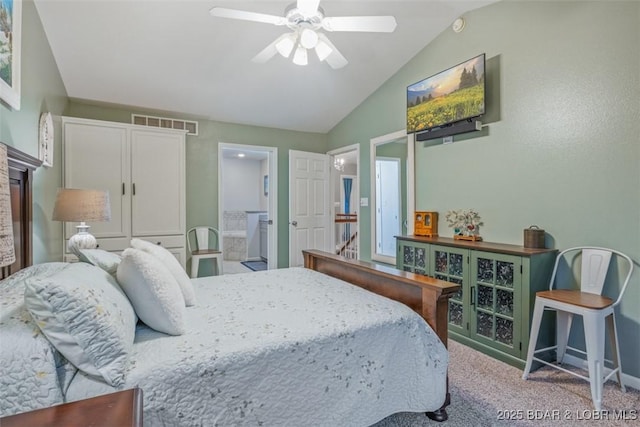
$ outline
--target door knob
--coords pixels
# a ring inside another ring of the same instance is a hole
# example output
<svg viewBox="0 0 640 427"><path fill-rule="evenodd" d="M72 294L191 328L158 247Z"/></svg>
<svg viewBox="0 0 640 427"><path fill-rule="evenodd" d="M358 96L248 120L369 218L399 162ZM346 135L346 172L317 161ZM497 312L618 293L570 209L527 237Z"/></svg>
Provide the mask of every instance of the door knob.
<svg viewBox="0 0 640 427"><path fill-rule="evenodd" d="M292 225L295 227L298 225L297 221L292 221L291 224Z"/></svg>

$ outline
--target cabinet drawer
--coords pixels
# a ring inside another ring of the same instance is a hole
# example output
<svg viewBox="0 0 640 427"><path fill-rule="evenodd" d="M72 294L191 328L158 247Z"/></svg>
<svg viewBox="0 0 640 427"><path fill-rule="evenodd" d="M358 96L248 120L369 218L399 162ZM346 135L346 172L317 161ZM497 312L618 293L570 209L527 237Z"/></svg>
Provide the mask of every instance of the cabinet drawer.
<svg viewBox="0 0 640 427"><path fill-rule="evenodd" d="M121 252L125 249L131 247L130 240L132 239L128 238L97 238L97 248L107 251L114 252ZM184 248L185 244L185 240L184 236L181 235L177 236L152 236L136 237L140 239L148 241L155 244L159 244L166 248ZM69 254L66 248L69 240L65 240L65 250L66 254Z"/></svg>
<svg viewBox="0 0 640 427"><path fill-rule="evenodd" d="M183 268L186 268L186 252L184 247L177 247L173 248L166 248L170 253L175 256L178 261L179 261ZM63 261L71 263L74 262L78 262L79 260L77 256L69 253L65 253L63 257ZM120 255L122 254L122 250L111 251Z"/></svg>
<svg viewBox="0 0 640 427"><path fill-rule="evenodd" d="M122 251L130 246L130 240L127 236L127 238L100 238L96 239L97 243L97 248L107 251ZM68 254L68 250L66 249L68 246L68 240L65 240L64 244L66 254Z"/></svg>
<svg viewBox="0 0 640 427"><path fill-rule="evenodd" d="M165 235L163 236L133 236L136 238L160 245L166 248L179 248L185 246L185 239L184 235L179 235L169 236Z"/></svg>

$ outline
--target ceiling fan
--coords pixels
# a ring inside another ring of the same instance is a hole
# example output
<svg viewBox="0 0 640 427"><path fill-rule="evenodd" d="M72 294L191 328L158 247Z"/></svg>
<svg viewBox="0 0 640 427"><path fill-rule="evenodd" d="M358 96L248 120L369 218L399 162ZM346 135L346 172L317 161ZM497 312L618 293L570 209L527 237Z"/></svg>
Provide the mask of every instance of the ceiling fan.
<svg viewBox="0 0 640 427"><path fill-rule="evenodd" d="M279 16L219 7L213 7L210 11L211 16L259 22L288 27L291 31L280 36L255 56L252 60L258 63L266 62L278 53L288 59L293 52L293 62L298 65L308 65L308 50L314 50L320 61L326 61L334 69L339 69L347 65L348 61L338 50L321 30L332 32L336 31L357 32L393 32L396 27L396 19L392 16L357 16L327 17L319 6L320 0L298 0L286 8L284 16Z"/></svg>

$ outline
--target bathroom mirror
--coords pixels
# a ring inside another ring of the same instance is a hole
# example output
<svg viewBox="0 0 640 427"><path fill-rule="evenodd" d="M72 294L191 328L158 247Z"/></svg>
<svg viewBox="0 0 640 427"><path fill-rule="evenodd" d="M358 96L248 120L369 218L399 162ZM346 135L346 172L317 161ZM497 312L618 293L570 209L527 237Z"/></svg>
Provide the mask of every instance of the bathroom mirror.
<svg viewBox="0 0 640 427"><path fill-rule="evenodd" d="M394 236L413 233L413 222L406 220L413 214L414 208L414 140L413 135L408 135L404 130L374 138L370 140L371 200L371 256L372 260L396 265L396 240Z"/></svg>

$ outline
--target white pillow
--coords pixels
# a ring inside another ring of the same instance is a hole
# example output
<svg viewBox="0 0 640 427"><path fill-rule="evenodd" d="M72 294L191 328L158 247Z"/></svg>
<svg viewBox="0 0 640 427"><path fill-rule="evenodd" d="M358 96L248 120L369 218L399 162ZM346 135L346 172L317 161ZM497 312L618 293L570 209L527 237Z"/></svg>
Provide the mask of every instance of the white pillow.
<svg viewBox="0 0 640 427"><path fill-rule="evenodd" d="M121 259L120 255L100 249L80 249L78 255L79 260L96 266L106 271L114 277Z"/></svg>
<svg viewBox="0 0 640 427"><path fill-rule="evenodd" d="M86 263L74 263L47 277L35 276L25 280L25 305L38 326L56 349L79 369L92 376L100 377L113 386L121 386L124 382L129 356L132 349L137 319L131 304L111 275L99 268Z"/></svg>
<svg viewBox="0 0 640 427"><path fill-rule="evenodd" d="M150 327L158 331L173 335L182 335L185 331L185 305L182 293L175 280L162 262L149 253L133 248L127 248L122 255L122 260L117 269L117 279L120 285L129 298L139 318Z"/></svg>
<svg viewBox="0 0 640 427"><path fill-rule="evenodd" d="M173 277L177 280L183 295L186 306L191 306L195 305L195 293L193 285L190 279L182 267L180 263L168 250L163 247L141 239L131 239L131 245L132 247L151 254L162 262L168 269Z"/></svg>

